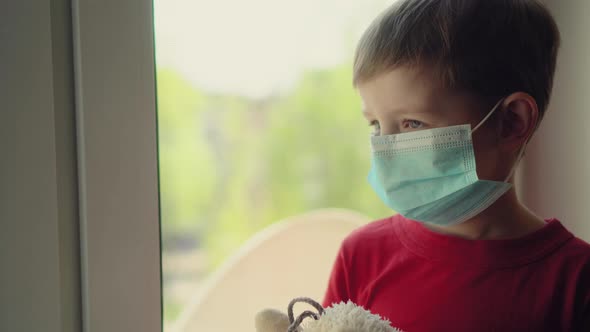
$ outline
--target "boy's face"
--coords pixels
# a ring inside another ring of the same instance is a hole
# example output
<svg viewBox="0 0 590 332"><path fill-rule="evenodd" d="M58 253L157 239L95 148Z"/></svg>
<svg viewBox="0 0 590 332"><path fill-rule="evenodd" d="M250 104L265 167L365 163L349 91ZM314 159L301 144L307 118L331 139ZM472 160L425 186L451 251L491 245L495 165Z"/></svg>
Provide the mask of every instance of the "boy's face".
<svg viewBox="0 0 590 332"><path fill-rule="evenodd" d="M374 135L388 135L433 128L465 124L471 124L473 129L491 109L487 109L470 94L453 92L443 87L432 70L426 67L410 67L402 66L381 74L370 80L357 85L358 91L363 102L363 113L368 122L373 126ZM503 181L506 174L505 169L512 165L503 165L499 148L498 133L493 124L493 116L473 134L473 141L478 175L480 179L488 180Z"/></svg>

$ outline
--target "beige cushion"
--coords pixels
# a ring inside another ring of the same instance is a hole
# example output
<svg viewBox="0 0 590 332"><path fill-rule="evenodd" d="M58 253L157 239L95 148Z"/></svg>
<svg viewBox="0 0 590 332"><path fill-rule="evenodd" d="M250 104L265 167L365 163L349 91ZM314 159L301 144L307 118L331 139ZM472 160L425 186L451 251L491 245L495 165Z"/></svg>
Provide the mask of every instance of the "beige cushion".
<svg viewBox="0 0 590 332"><path fill-rule="evenodd" d="M211 332L254 331L254 318L256 313L265 308L275 308L285 312L290 299L301 296L307 296L321 301L325 291L331 268L341 241L354 229L368 222L369 219L355 212L337 209L328 209L315 211L278 222L254 236L207 281L200 294L196 294L191 302L175 323L170 332Z"/></svg>

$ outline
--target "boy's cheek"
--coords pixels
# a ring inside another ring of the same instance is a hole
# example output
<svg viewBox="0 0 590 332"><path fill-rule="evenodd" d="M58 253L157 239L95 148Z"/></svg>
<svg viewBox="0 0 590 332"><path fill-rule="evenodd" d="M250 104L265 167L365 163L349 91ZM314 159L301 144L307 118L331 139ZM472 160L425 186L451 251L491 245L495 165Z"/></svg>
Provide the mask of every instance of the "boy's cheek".
<svg viewBox="0 0 590 332"><path fill-rule="evenodd" d="M494 143L490 141L474 140L474 150L476 162L476 166L478 177L483 180L488 180L503 181L504 179L498 174L499 168L499 164L501 163L499 151Z"/></svg>
<svg viewBox="0 0 590 332"><path fill-rule="evenodd" d="M493 129L485 126L483 126L472 135L478 177L483 180L504 181L512 166L512 158L511 158L503 153L497 136Z"/></svg>
<svg viewBox="0 0 590 332"><path fill-rule="evenodd" d="M510 171L511 165L508 164L511 159L501 154L498 149L489 149L483 150L475 150L476 168L477 170L478 178L482 180L505 181L507 176Z"/></svg>

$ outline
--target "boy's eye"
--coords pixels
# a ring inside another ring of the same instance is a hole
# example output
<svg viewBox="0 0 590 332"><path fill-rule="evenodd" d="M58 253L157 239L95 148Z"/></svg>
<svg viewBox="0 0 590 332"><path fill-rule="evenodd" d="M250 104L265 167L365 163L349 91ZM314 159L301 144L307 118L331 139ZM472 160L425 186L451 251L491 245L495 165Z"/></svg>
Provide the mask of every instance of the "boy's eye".
<svg viewBox="0 0 590 332"><path fill-rule="evenodd" d="M415 120L405 120L404 122L404 126L405 128L414 129L418 129L422 128L424 124L422 122Z"/></svg>
<svg viewBox="0 0 590 332"><path fill-rule="evenodd" d="M373 128L372 129L371 135L375 136L379 136L381 131L380 125L378 121L376 120L374 120L370 122L369 126Z"/></svg>

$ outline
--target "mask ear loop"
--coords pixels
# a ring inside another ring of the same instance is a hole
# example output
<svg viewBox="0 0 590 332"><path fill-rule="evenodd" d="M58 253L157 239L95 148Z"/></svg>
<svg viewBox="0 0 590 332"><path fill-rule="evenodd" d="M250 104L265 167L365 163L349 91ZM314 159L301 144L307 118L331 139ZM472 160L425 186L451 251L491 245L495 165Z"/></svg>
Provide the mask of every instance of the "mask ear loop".
<svg viewBox="0 0 590 332"><path fill-rule="evenodd" d="M528 138L527 140L522 147L521 147L519 152L515 163L512 167L508 175L503 182L507 182L514 174L515 173L519 163L523 156L527 145L528 145ZM505 99L506 98L501 98L496 104L490 112L481 120L479 124L476 125L472 131L472 133L482 126L485 122L496 110Z"/></svg>
<svg viewBox="0 0 590 332"><path fill-rule="evenodd" d="M528 138L527 141L521 148L518 155L515 163L512 167L511 170L508 175L503 182L507 182L514 174L515 173L520 161L524 155L525 150L528 143Z"/></svg>
<svg viewBox="0 0 590 332"><path fill-rule="evenodd" d="M506 98L503 98L499 100L488 114L473 128L472 133L473 133L484 124L487 120L498 108L505 99Z"/></svg>
<svg viewBox="0 0 590 332"><path fill-rule="evenodd" d="M521 148L519 152L515 163L511 169L508 175L503 182L507 182L514 174L515 173L518 166L519 162L524 155L525 150L528 143L528 138L525 143ZM498 108L505 99L506 98L503 98L499 100L488 114L473 128L472 133L473 133L483 125L488 119Z"/></svg>

